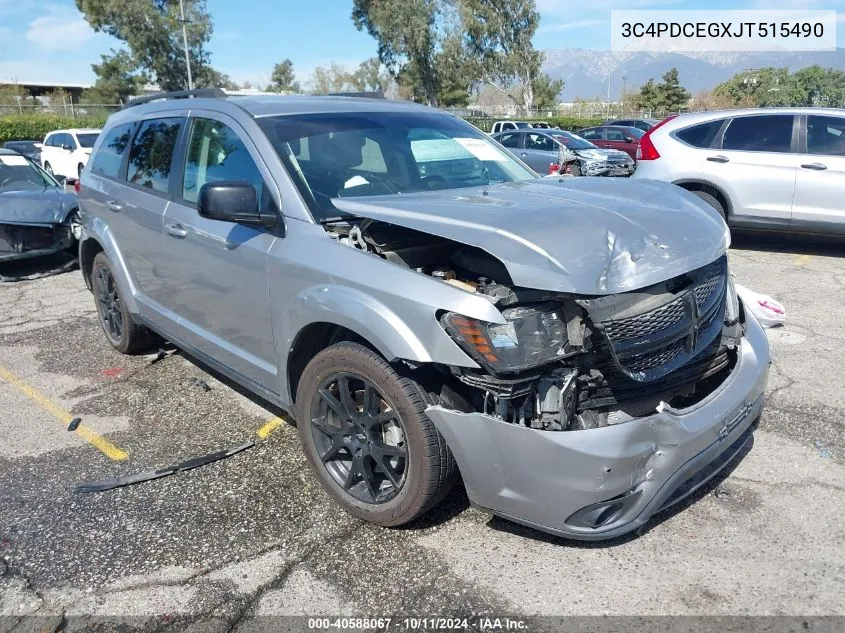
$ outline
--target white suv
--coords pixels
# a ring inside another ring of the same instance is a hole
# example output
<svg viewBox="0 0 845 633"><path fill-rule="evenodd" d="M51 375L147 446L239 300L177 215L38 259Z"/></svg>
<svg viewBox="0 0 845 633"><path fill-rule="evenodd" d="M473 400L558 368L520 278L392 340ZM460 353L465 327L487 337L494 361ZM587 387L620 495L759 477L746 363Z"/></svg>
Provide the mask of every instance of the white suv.
<svg viewBox="0 0 845 633"><path fill-rule="evenodd" d="M845 235L845 207L842 203L845 179L845 110L821 108L769 108L683 114L667 119L648 131L640 142L637 168L633 178L647 178L672 182L698 195L719 211L732 227L784 230L809 233Z"/></svg>
<svg viewBox="0 0 845 633"><path fill-rule="evenodd" d="M50 132L45 137L41 151L41 163L44 169L51 174L62 176L70 180L78 179L84 167L87 163L95 142L101 130L97 129L67 129Z"/></svg>

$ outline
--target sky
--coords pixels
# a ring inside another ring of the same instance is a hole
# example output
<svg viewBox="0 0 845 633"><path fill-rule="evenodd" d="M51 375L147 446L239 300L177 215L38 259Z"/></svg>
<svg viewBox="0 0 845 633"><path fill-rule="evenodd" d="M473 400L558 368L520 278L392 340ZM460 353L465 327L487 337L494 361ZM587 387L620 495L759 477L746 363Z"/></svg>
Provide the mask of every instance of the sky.
<svg viewBox="0 0 845 633"><path fill-rule="evenodd" d="M274 63L290 57L299 79L305 83L315 67L336 62L351 68L377 53L376 43L365 33L358 32L350 19L352 0L206 0L214 25L214 34L210 43L213 65L240 83L266 84ZM101 54L120 46L120 42L89 27L72 0L0 0L0 82L50 82L91 83L95 79L91 66ZM533 42L538 49L563 48L608 49L610 9L836 9L840 10L837 43L845 47L845 0L586 0L536 0L542 22Z"/></svg>

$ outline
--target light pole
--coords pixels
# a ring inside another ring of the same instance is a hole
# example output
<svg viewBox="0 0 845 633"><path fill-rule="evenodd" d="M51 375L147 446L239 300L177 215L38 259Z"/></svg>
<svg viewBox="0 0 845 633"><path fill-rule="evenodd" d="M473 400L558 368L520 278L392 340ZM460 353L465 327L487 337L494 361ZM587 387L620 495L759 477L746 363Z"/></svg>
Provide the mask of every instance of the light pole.
<svg viewBox="0 0 845 633"><path fill-rule="evenodd" d="M179 0L180 10L180 20L182 27L183 42L185 54L185 58L187 70L188 88L189 90L193 90L192 74L191 69L186 26L187 21L185 17L183 0Z"/></svg>

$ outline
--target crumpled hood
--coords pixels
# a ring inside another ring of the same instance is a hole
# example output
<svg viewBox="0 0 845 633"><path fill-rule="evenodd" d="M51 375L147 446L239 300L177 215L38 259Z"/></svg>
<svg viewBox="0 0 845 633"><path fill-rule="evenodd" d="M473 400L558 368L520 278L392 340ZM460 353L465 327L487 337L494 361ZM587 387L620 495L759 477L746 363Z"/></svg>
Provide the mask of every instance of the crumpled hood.
<svg viewBox="0 0 845 633"><path fill-rule="evenodd" d="M628 291L658 283L708 264L725 253L729 245L729 231L719 215L695 196L671 184L654 181L604 178L548 178L464 189L384 196L332 199L335 206L342 211L411 228L484 249L505 264L515 286L588 295L600 295Z"/></svg>
<svg viewBox="0 0 845 633"><path fill-rule="evenodd" d="M611 158L622 159L630 159L628 154L620 150L604 148L597 148L593 149L577 150L575 152L577 156L590 160L603 161Z"/></svg>
<svg viewBox="0 0 845 633"><path fill-rule="evenodd" d="M55 224L64 222L69 212L78 205L76 196L57 188L43 188L43 189L0 192L0 223L11 224Z"/></svg>

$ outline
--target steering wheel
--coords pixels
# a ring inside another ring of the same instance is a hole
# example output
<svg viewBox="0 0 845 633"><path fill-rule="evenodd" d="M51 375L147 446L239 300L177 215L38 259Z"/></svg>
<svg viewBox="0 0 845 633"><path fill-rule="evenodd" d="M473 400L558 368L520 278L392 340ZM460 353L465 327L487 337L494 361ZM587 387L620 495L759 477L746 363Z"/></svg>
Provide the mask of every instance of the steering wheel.
<svg viewBox="0 0 845 633"><path fill-rule="evenodd" d="M439 175L430 175L424 177L420 180L420 184L427 190L432 190L437 189L438 185L442 185L446 183L446 179Z"/></svg>

